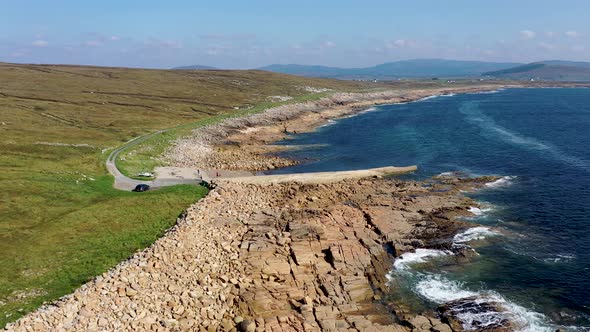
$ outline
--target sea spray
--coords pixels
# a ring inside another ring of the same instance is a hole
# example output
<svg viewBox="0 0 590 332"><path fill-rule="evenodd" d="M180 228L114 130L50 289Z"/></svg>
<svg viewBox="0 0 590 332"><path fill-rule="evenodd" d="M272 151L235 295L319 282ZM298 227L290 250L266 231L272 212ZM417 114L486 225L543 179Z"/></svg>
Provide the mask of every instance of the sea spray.
<svg viewBox="0 0 590 332"><path fill-rule="evenodd" d="M434 258L446 256L453 254L449 251L445 251L430 249L424 249L420 248L415 250L415 252L411 252L405 253L398 257L394 262L394 266L396 270L405 270L409 269L411 265L420 263L424 263Z"/></svg>
<svg viewBox="0 0 590 332"><path fill-rule="evenodd" d="M504 176L499 179L492 182L486 184L486 187L491 188L500 188L509 186L513 184L513 181L518 177L514 176Z"/></svg>
<svg viewBox="0 0 590 332"><path fill-rule="evenodd" d="M469 207L468 210L471 213L475 216L481 216L488 212L492 210L491 208L485 208L473 207Z"/></svg>
<svg viewBox="0 0 590 332"><path fill-rule="evenodd" d="M556 327L548 323L546 317L539 313L527 309L513 302L494 292L487 290L473 291L467 289L463 283L456 281L452 281L439 274L424 274L414 287L414 291L420 296L426 300L445 307L447 314L460 321L465 330L479 330L492 327L497 327L509 325L514 327L518 331L540 331L554 331Z"/></svg>
<svg viewBox="0 0 590 332"><path fill-rule="evenodd" d="M453 239L453 243L458 243L462 244L468 242L480 240L493 236L499 235L500 233L494 231L487 227L480 226L476 227L470 228L469 229L461 233L455 235Z"/></svg>

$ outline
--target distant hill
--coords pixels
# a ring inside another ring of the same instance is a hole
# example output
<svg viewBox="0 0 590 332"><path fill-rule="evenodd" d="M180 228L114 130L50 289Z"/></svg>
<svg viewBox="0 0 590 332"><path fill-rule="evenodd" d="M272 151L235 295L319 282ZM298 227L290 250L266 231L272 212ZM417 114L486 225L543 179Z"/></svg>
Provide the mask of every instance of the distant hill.
<svg viewBox="0 0 590 332"><path fill-rule="evenodd" d="M590 68L590 62L573 61L559 60L548 60L546 61L536 62L548 65L569 66L573 67Z"/></svg>
<svg viewBox="0 0 590 332"><path fill-rule="evenodd" d="M191 65L187 66L183 66L171 68L174 70L210 70L219 69L217 68L208 66L200 65Z"/></svg>
<svg viewBox="0 0 590 332"><path fill-rule="evenodd" d="M449 60L437 59L418 59L416 60L408 60L385 63L371 67L361 68L343 68L322 66L312 65L314 66L291 64L283 65L279 64L275 64L259 68L259 69L269 71L302 76L347 79L386 79L409 78L442 77L461 77L480 76L481 73L506 69L521 65L520 63L503 63L472 61Z"/></svg>
<svg viewBox="0 0 590 332"><path fill-rule="evenodd" d="M528 80L532 79L541 80L564 81L590 81L590 63L586 62L576 62L557 60L553 60L549 61L542 61L501 70L488 72L481 74L484 76L489 76L499 78L507 79Z"/></svg>

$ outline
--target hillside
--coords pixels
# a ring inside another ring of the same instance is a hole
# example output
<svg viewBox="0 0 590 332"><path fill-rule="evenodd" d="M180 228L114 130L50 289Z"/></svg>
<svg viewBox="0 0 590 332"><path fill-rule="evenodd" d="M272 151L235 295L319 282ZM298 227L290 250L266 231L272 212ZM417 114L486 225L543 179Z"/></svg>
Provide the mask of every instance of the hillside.
<svg viewBox="0 0 590 332"><path fill-rule="evenodd" d="M212 70L219 69L214 67L201 65L191 65L187 66L182 66L171 68L174 70Z"/></svg>
<svg viewBox="0 0 590 332"><path fill-rule="evenodd" d="M488 76L503 79L530 80L533 79L538 80L561 81L581 81L585 82L590 81L590 63L580 62L556 61L544 61L515 67L503 70L487 72L482 74L484 76Z"/></svg>
<svg viewBox="0 0 590 332"><path fill-rule="evenodd" d="M306 78L259 71L188 71L45 65L24 65L1 63L0 68L0 175L0 327L42 304L71 292L78 286L115 265L136 251L149 245L173 224L180 213L206 193L193 186L176 186L140 194L114 190L103 163L110 150L135 137L161 129L182 125L210 123L221 117L277 105L273 96L287 96L295 98L312 98L325 89L355 91L378 87L375 83L367 83ZM159 150L147 145L138 158L151 161ZM159 143L164 145L176 137L167 135Z"/></svg>
<svg viewBox="0 0 590 332"><path fill-rule="evenodd" d="M302 76L347 79L377 79L382 80L402 78L458 77L467 77L478 76L485 72L507 69L519 65L518 63L502 63L471 61L448 60L436 59L417 59L385 63L376 66L363 68L344 68L320 66L311 66L291 64L283 65L276 64L259 68L262 70Z"/></svg>

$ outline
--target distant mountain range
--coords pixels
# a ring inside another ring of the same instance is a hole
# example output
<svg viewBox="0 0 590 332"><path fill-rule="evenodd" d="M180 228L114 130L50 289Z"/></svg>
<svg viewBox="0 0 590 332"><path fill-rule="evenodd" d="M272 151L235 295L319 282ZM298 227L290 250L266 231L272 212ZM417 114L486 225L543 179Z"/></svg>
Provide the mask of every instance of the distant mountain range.
<svg viewBox="0 0 590 332"><path fill-rule="evenodd" d="M511 68L483 73L482 76L487 76L506 79L527 80L533 79L538 80L567 81L590 81L590 62L577 62L556 60L531 63Z"/></svg>
<svg viewBox="0 0 590 332"><path fill-rule="evenodd" d="M462 77L479 76L483 73L497 71L511 68L523 64L519 63L505 63L451 60L435 59L419 59L415 60L409 60L390 62L370 67L362 68L344 68L320 66L310 66L290 64L286 65L273 64L258 69L288 74L313 77L317 77L347 79L386 79L409 78L440 77Z"/></svg>
<svg viewBox="0 0 590 332"><path fill-rule="evenodd" d="M490 62L432 59L417 59L391 62L364 68L344 68L314 65L280 64L274 64L257 69L274 72L301 76L325 78L345 79L382 80L392 80L402 78L445 78L490 77L504 79L529 80L582 81L590 81L590 62L580 62L557 60L543 61L526 64L522 63L502 62ZM209 66L194 65L172 68L183 70L194 70L217 69Z"/></svg>

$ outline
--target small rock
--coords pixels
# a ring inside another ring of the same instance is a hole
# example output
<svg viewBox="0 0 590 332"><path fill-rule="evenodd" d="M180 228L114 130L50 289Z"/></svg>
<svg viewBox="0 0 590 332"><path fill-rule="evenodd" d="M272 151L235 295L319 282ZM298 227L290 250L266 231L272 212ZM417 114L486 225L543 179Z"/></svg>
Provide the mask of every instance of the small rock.
<svg viewBox="0 0 590 332"><path fill-rule="evenodd" d="M256 323L253 321L247 320L243 320L239 325L239 331L244 332L254 332L256 329Z"/></svg>
<svg viewBox="0 0 590 332"><path fill-rule="evenodd" d="M162 323L164 327L169 328L174 327L178 325L178 321L175 319L165 319L167 320L163 320Z"/></svg>

